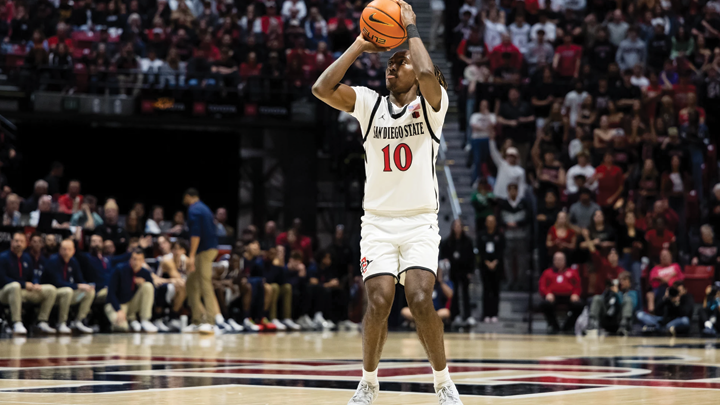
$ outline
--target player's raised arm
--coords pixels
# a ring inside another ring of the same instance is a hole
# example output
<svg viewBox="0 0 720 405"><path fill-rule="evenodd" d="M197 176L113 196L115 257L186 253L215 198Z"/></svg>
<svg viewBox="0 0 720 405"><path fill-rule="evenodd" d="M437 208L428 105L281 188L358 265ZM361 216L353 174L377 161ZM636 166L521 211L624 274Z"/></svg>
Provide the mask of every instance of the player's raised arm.
<svg viewBox="0 0 720 405"><path fill-rule="evenodd" d="M363 52L374 53L385 51L386 49L378 47L373 43L366 40L360 35L348 49L322 73L313 86L312 91L316 97L333 108L347 112L352 112L355 106L356 96L355 92L350 86L340 83L349 68Z"/></svg>
<svg viewBox="0 0 720 405"><path fill-rule="evenodd" d="M418 79L420 90L423 96L436 112L440 110L442 97L441 87L435 74L435 67L419 35L416 25L416 17L414 12L409 4L402 0L394 0L400 5L402 22L407 31L410 58L413 69Z"/></svg>

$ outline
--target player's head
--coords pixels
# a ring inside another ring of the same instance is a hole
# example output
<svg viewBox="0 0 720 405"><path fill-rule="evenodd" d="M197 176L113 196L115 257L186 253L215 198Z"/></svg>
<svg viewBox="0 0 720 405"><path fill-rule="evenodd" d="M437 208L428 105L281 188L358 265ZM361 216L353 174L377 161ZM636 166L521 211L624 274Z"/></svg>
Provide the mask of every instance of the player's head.
<svg viewBox="0 0 720 405"><path fill-rule="evenodd" d="M388 61L386 72L386 86L390 92L399 93L404 93L409 92L414 85L418 88L418 81L412 66L412 63L409 51L405 50L397 51ZM437 79L441 86L447 89L447 83L440 69L434 65L434 72Z"/></svg>

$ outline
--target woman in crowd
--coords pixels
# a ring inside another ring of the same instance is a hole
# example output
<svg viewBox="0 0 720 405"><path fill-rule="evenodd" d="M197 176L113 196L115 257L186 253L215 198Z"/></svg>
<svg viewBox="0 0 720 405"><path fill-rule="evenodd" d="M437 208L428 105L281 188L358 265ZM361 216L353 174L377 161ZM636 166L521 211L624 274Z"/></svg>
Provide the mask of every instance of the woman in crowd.
<svg viewBox="0 0 720 405"><path fill-rule="evenodd" d="M714 236L714 231L710 225L704 225L700 227L701 238L700 243L693 254L692 265L699 266L712 266L715 270L715 279L719 279L718 273L720 258L720 246Z"/></svg>
<svg viewBox="0 0 720 405"><path fill-rule="evenodd" d="M462 222L457 218L453 223L450 235L442 242L440 252L441 259L446 260L450 263L450 278L454 285L454 292L451 304L451 314L455 315L455 319L454 323L462 323L464 318L469 326L475 325L475 320L472 315L468 288L475 268L475 257L473 249L473 243L471 239L464 230Z"/></svg>
<svg viewBox="0 0 720 405"><path fill-rule="evenodd" d="M131 210L126 218L125 225L125 229L129 237L133 238L134 237L139 237L143 235L144 229L140 222L139 217L136 210Z"/></svg>
<svg viewBox="0 0 720 405"><path fill-rule="evenodd" d="M688 174L681 171L681 161L679 156L675 155L671 157L670 166L670 170L664 173L662 177L662 182L661 189L663 198L667 198L670 207L682 218L685 210L685 192L689 185L690 179Z"/></svg>
<svg viewBox="0 0 720 405"><path fill-rule="evenodd" d="M609 117L606 115L600 116L599 127L594 130L593 135L593 166L597 166L602 159L603 156L610 146L614 135L616 131L609 126Z"/></svg>
<svg viewBox="0 0 720 405"><path fill-rule="evenodd" d="M641 260L646 254L646 247L645 232L636 227L636 215L634 211L626 211L624 217L624 227L622 227L617 236L617 246L620 257L621 267L632 273L633 281L633 288L640 292L641 272Z"/></svg>
<svg viewBox="0 0 720 405"><path fill-rule="evenodd" d="M471 182L474 184L478 177L482 177L481 169L483 164L489 162L490 157L489 146L489 140L492 134L494 134L497 121L495 114L489 110L489 104L487 100L481 100L479 112L472 114L469 123L472 129L471 142L472 151L474 166Z"/></svg>
<svg viewBox="0 0 720 405"><path fill-rule="evenodd" d="M483 319L485 323L496 323L498 320L500 285L500 281L502 277L503 265L503 252L505 248L505 239L503 233L500 232L497 225L497 221L494 215L491 215L486 218L485 230L480 233L477 243L480 257L480 266L483 285Z"/></svg>
<svg viewBox="0 0 720 405"><path fill-rule="evenodd" d="M548 250L546 244L546 238L550 229L556 221L558 215L561 210L557 195L552 191L547 191L544 197L544 201L539 203L538 211L536 219L538 232L538 241L536 242L539 249L540 268L546 268L549 260Z"/></svg>
<svg viewBox="0 0 720 405"><path fill-rule="evenodd" d="M637 193L637 204L646 208L652 206L658 194L660 184L660 177L652 159L645 159L638 182Z"/></svg>
<svg viewBox="0 0 720 405"><path fill-rule="evenodd" d="M563 252L571 264L577 242L577 234L572 228L568 220L568 214L564 211L560 211L554 224L547 233L546 244L548 251L548 257L552 257L555 253L559 251Z"/></svg>

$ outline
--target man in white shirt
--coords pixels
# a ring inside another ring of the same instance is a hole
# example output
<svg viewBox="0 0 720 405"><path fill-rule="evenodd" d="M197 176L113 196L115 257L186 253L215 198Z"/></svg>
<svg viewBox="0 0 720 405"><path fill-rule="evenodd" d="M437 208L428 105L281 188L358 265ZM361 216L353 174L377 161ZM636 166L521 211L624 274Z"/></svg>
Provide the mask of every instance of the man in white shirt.
<svg viewBox="0 0 720 405"><path fill-rule="evenodd" d="M465 11L469 11L472 15L472 18L475 18L478 12L478 8L475 4L475 0L465 0L462 6L460 7L459 11L459 15L462 19L462 16Z"/></svg>
<svg viewBox="0 0 720 405"><path fill-rule="evenodd" d="M147 58L142 58L140 61L141 70L145 76L148 84L153 84L159 81L158 76L160 69L164 64L163 60L157 58L156 51L150 47L147 52Z"/></svg>
<svg viewBox="0 0 720 405"><path fill-rule="evenodd" d="M282 19L286 21L291 18L291 9L297 9L297 14L295 17L299 20L303 20L307 14L307 9L305 4L303 0L286 0L283 4L281 12Z"/></svg>
<svg viewBox="0 0 720 405"><path fill-rule="evenodd" d="M485 25L484 39L489 51L498 46L502 41L502 35L507 33L507 28L501 18L500 19L499 9L495 8L488 11L487 17L483 21Z"/></svg>
<svg viewBox="0 0 720 405"><path fill-rule="evenodd" d="M592 167L589 162L589 156L586 151L581 151L577 156L578 163L568 170L566 177L566 190L568 194L573 194L578 192L579 190L574 180L576 176L582 175L589 180L595 175L595 168ZM597 187L597 182L587 183L585 185L588 189L593 190Z"/></svg>
<svg viewBox="0 0 720 405"><path fill-rule="evenodd" d="M545 33L545 38L547 42L552 43L556 40L556 25L549 21L545 12L541 10L538 15L539 22L533 25L530 35L532 40L535 41L537 37L537 32L542 29Z"/></svg>
<svg viewBox="0 0 720 405"><path fill-rule="evenodd" d="M530 25L526 23L524 15L518 12L515 17L514 23L509 26L509 29L513 44L519 49L521 53L525 54L527 52L529 43Z"/></svg>
<svg viewBox="0 0 720 405"><path fill-rule="evenodd" d="M524 196L526 185L526 176L524 168L519 163L519 151L514 147L508 148L505 153L506 157L504 159L497 148L495 140L495 135L493 132L490 136L490 154L497 168L497 176L493 192L498 199L508 199L507 185L512 184L518 184L518 195Z"/></svg>
<svg viewBox="0 0 720 405"><path fill-rule="evenodd" d="M582 104L585 99L589 94L583 90L583 85L581 81L577 80L574 83L574 89L566 95L563 106L564 112L569 115L570 123L571 127L575 127L580 108Z"/></svg>

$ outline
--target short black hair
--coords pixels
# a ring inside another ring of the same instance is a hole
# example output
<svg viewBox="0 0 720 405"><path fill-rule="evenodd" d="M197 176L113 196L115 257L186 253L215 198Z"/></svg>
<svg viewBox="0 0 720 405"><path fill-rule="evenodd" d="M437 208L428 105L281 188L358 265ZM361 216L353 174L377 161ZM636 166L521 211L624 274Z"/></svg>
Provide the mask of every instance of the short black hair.
<svg viewBox="0 0 720 405"><path fill-rule="evenodd" d="M193 188L188 188L184 193L183 195L186 196L195 197L199 197L199 193L197 189Z"/></svg>
<svg viewBox="0 0 720 405"><path fill-rule="evenodd" d="M143 250L139 248L136 248L131 250L131 254L134 255L139 254L144 256L144 252Z"/></svg>
<svg viewBox="0 0 720 405"><path fill-rule="evenodd" d="M672 286L674 287L670 287L668 291L669 292L669 296L674 298L675 297L679 296L679 291L676 287Z"/></svg>
<svg viewBox="0 0 720 405"><path fill-rule="evenodd" d="M51 165L51 170L55 170L57 169L64 168L64 166L61 162L57 161L53 161Z"/></svg>
<svg viewBox="0 0 720 405"><path fill-rule="evenodd" d="M586 195L592 196L592 194L591 190L585 187L579 189L579 195L588 194Z"/></svg>

